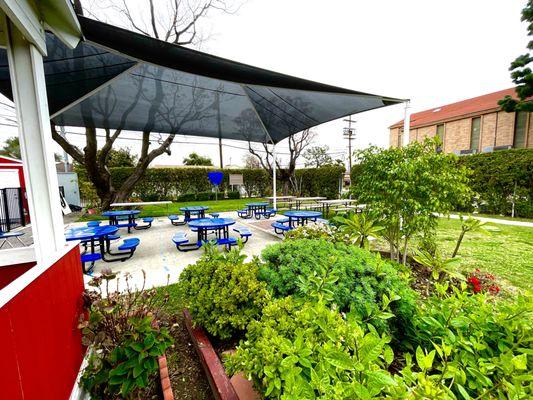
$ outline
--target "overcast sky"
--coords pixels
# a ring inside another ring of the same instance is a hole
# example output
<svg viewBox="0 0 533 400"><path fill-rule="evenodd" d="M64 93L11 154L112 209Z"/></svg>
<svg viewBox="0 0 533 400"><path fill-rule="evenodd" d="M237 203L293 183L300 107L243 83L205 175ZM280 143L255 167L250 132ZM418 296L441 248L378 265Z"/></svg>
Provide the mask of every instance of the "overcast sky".
<svg viewBox="0 0 533 400"><path fill-rule="evenodd" d="M372 0L250 0L244 4L236 15L213 15L205 21L204 29L211 32L211 39L201 46L202 51L260 67L350 89L393 97L410 99L413 112L511 87L508 66L513 59L527 50L526 25L520 22L520 12L526 0ZM363 148L369 145L388 146L388 126L403 118L403 105L398 105L356 115L356 148ZM218 142L202 138L180 138L172 146L172 155L158 157L152 164L167 165L181 164L183 158L192 151L209 156L218 164ZM347 157L347 143L342 137L343 121L334 121L314 128L317 134L316 145L329 145L333 158ZM224 141L224 164L240 164L247 151L236 149L247 146L245 142ZM17 133L16 129L3 125L0 134L0 142ZM139 142L119 139L118 145L138 152ZM83 147L84 136L69 134L68 139ZM128 137L137 137L137 133L124 133ZM3 106L0 115L9 115Z"/></svg>

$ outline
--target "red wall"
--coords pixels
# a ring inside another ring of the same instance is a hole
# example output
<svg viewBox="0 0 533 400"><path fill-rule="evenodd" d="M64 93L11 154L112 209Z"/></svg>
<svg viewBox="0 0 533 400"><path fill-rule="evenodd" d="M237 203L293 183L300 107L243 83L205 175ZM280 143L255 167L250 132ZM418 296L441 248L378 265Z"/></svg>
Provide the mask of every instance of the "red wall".
<svg viewBox="0 0 533 400"><path fill-rule="evenodd" d="M24 176L23 165L21 161L17 162L0 156L0 164L12 164L8 166L4 166L0 165L0 169L17 169L18 173L20 186L23 190L23 206L25 211L26 223L30 223L29 211L29 207L27 198L26 193L26 186ZM4 400L1 397L0 400Z"/></svg>
<svg viewBox="0 0 533 400"><path fill-rule="evenodd" d="M84 286L81 270L79 250L77 246L68 253L0 309L0 400L64 400L68 399L76 379L84 354L84 349L81 343L81 333L77 327L82 308L81 296Z"/></svg>
<svg viewBox="0 0 533 400"><path fill-rule="evenodd" d="M0 267L0 290L6 286L10 283L15 279L27 271L36 264L33 262L29 263L14 265L10 266Z"/></svg>

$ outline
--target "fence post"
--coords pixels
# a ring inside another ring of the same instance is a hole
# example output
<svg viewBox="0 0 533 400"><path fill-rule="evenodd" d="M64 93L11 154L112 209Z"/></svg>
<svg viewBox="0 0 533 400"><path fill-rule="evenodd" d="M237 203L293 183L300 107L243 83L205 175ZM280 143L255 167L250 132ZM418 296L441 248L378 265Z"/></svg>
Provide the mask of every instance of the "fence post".
<svg viewBox="0 0 533 400"><path fill-rule="evenodd" d="M2 189L2 197L4 210L5 220L6 231L8 232L11 230L11 226L9 213L9 209L7 199L7 191L6 189Z"/></svg>

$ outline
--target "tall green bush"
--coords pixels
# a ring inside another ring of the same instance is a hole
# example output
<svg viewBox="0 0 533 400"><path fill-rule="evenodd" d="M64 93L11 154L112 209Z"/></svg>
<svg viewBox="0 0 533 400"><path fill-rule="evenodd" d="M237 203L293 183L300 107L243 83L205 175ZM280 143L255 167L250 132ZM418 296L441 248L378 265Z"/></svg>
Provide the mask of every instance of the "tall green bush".
<svg viewBox="0 0 533 400"><path fill-rule="evenodd" d="M372 320L375 325L383 329L390 327L399 332L410 322L415 307L416 295L407 282L390 263L383 260L378 255L357 247L325 240L297 239L299 240L287 240L281 243L267 247L262 253L263 263L259 271L259 279L265 281L275 297L284 297L290 295L303 296L302 287L307 285L307 277L327 275L336 278L325 283L332 296L333 301L341 311L355 313L365 320ZM397 318L383 319L378 312L384 296L400 296L391 306Z"/></svg>

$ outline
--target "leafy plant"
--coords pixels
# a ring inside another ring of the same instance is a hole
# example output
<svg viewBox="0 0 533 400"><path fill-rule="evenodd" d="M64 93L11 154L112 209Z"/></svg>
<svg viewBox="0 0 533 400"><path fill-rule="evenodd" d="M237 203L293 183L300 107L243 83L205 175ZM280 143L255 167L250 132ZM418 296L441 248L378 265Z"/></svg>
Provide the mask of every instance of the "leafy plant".
<svg viewBox="0 0 533 400"><path fill-rule="evenodd" d="M473 296L466 292L464 284L462 290L454 287L452 294L447 294L447 287L443 286L439 291L440 295L431 297L421 305L413 321L413 330L409 340L412 349L416 351L417 367L408 362L402 371L404 392L415 393L430 384L434 387L439 388L443 398L488 399L514 398L519 399L531 398L533 394L531 370L533 366L532 350L533 340L533 303L530 296L519 296L513 301L493 301L491 297L480 294Z"/></svg>
<svg viewBox="0 0 533 400"><path fill-rule="evenodd" d="M490 235L491 231L487 229L489 222L484 222L476 218L469 217L465 220L462 215L461 218L462 224L461 228L461 232L457 241L454 251L453 250L452 258L456 256L458 252L464 237L467 232L478 232L482 233L486 235ZM492 231L497 230L496 228Z"/></svg>
<svg viewBox="0 0 533 400"><path fill-rule="evenodd" d="M260 282L257 277L258 267L256 260L248 263L244 262L246 256L240 253L241 248L233 249L229 252L221 252L213 245L208 244L204 255L194 264L187 266L181 274L179 285L185 301L195 323L201 325L212 335L222 339L228 338L238 332L245 330L249 322L260 315L262 309L271 298L264 282Z"/></svg>
<svg viewBox="0 0 533 400"><path fill-rule="evenodd" d="M365 213L349 213L345 216L339 216L332 218L341 231L355 238L355 244L362 248L368 249L370 246L369 237L377 238L385 227L379 225L378 221Z"/></svg>
<svg viewBox="0 0 533 400"><path fill-rule="evenodd" d="M89 313L88 319L82 318L78 327L82 329L84 345L91 347L87 365L81 378L81 384L94 398L117 399L131 399L145 397L143 394L155 380L158 372L157 357L162 355L172 342L168 329L157 327L158 316L165 301L160 302L157 308L155 304L155 290L131 291L129 283L129 276L126 276L126 293L110 290L109 282L117 276L109 270L103 270L101 277L94 278L89 284L98 290L86 291L84 297Z"/></svg>
<svg viewBox="0 0 533 400"><path fill-rule="evenodd" d="M301 303L288 297L274 301L266 307L260 320L251 322L247 331L246 340L241 342L236 351L226 362L227 369L232 373L243 371L254 383L255 388L267 399L285 398L290 399L313 399L317 398L346 399L363 398L367 399L380 398L383 391L388 385L397 385L387 370L394 358L394 354L388 343L390 339L385 335L378 335L375 330L367 330L360 326L355 319L342 317L338 311L328 308L321 300Z"/></svg>
<svg viewBox="0 0 533 400"><path fill-rule="evenodd" d="M286 240L281 243L267 247L262 253L263 262L259 271L259 279L265 281L275 297L284 297L290 295L305 297L308 291L305 289L308 279L314 276L320 277L326 275L337 278L333 281L325 281L323 290L331 291L331 300L343 312L349 311L360 316L360 320L368 320L377 315L384 295L401 297L392 306L396 318L374 320L373 323L382 330L392 327L401 332L404 324L408 324L415 307L416 293L409 287L408 283L389 262L382 260L380 256L354 246L325 240L299 239L301 240Z"/></svg>
<svg viewBox="0 0 533 400"><path fill-rule="evenodd" d="M413 255L414 260L431 271L432 278L437 281L441 281L446 277L457 278L455 279L465 280L464 276L454 268L454 264L456 264L461 260L457 258L447 258L443 256L441 252L437 249L433 252L420 249Z"/></svg>

